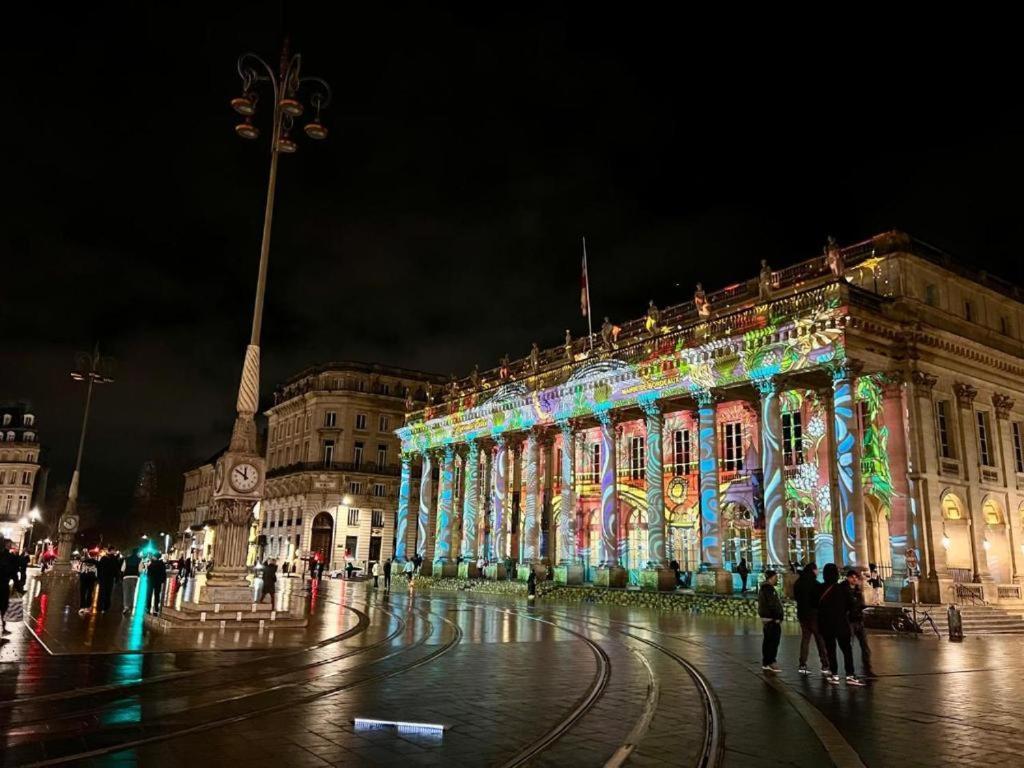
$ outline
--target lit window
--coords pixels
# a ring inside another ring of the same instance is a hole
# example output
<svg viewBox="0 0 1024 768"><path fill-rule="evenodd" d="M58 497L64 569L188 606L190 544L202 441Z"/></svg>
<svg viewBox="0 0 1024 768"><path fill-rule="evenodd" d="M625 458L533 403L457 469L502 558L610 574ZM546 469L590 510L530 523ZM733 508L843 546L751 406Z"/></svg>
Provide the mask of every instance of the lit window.
<svg viewBox="0 0 1024 768"><path fill-rule="evenodd" d="M357 481L350 481L349 486L349 490L351 494L356 495L361 495L361 482Z"/></svg>
<svg viewBox="0 0 1024 768"><path fill-rule="evenodd" d="M630 447L630 477L634 480L639 480L644 477L645 467L645 449L644 438L635 436L631 438Z"/></svg>
<svg viewBox="0 0 1024 768"><path fill-rule="evenodd" d="M951 459L955 459L956 455L954 450L949 427L950 421L950 402L945 400L936 401L936 414L940 455L942 458Z"/></svg>
<svg viewBox="0 0 1024 768"><path fill-rule="evenodd" d="M784 464L789 467L804 464L804 454L802 432L802 415L799 411L782 413L782 429Z"/></svg>
<svg viewBox="0 0 1024 768"><path fill-rule="evenodd" d="M978 434L979 454L980 463L984 466L989 467L994 466L991 445L988 413L984 411L978 411L976 414Z"/></svg>
<svg viewBox="0 0 1024 768"><path fill-rule="evenodd" d="M23 426L32 426L34 423L34 415L30 414L25 414L23 417Z"/></svg>
<svg viewBox="0 0 1024 768"><path fill-rule="evenodd" d="M381 483L375 483L374 486L373 495L376 497L384 497L386 494L386 488L385 484Z"/></svg>
<svg viewBox="0 0 1024 768"><path fill-rule="evenodd" d="M1015 463L1015 468L1017 473L1024 473L1024 443L1022 443L1022 426L1020 422L1013 422L1012 428Z"/></svg>
<svg viewBox="0 0 1024 768"><path fill-rule="evenodd" d="M737 471L743 469L743 448L742 443L743 439L742 426L740 421L724 423L723 430L723 468L727 471Z"/></svg>
<svg viewBox="0 0 1024 768"><path fill-rule="evenodd" d="M347 518L349 526L357 526L359 523L359 509L349 509L348 512L348 518Z"/></svg>
<svg viewBox="0 0 1024 768"><path fill-rule="evenodd" d="M600 443L595 443L591 445L591 469L590 467L591 482L597 482L600 476L601 452L601 448Z"/></svg>

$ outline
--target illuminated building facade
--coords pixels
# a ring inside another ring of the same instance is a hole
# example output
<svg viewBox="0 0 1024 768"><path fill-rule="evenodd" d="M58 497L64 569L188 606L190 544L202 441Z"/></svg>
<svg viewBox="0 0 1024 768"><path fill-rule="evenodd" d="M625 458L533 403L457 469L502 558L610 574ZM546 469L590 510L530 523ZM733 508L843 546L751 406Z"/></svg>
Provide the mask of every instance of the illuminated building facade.
<svg viewBox="0 0 1024 768"><path fill-rule="evenodd" d="M1024 454L1021 445L1024 416L1024 307L1015 288L955 266L944 254L894 231L845 248L830 242L822 256L777 271L763 264L758 277L682 303L585 339L581 338L453 383L397 430L403 448L397 523L400 559L419 551L438 572L455 573L457 560L487 559L492 577L510 560L524 566L553 565L557 581L671 587L665 567L673 560L694 573L698 589L730 592L740 557L755 570L811 561L880 566L889 598L908 597L915 582L924 601L939 602L958 590L992 601L1020 599L1019 561L1023 555Z"/></svg>
<svg viewBox="0 0 1024 768"><path fill-rule="evenodd" d="M27 544L28 532L31 526L28 516L34 505L41 503L43 493L37 487L40 476L40 451L35 414L25 402L0 406L0 535L11 540L21 548Z"/></svg>
<svg viewBox="0 0 1024 768"><path fill-rule="evenodd" d="M400 444L393 431L403 422L405 401L426 403L427 393L443 384L443 377L400 368L351 362L332 362L310 368L291 378L274 392L274 405L267 410L267 479L258 514L259 533L267 538L263 555L300 567L298 559L317 551L329 568L343 568L347 557L359 562L382 561L393 555L400 461Z"/></svg>
<svg viewBox="0 0 1024 768"><path fill-rule="evenodd" d="M215 463L226 448L220 451L198 467L184 473L184 481L179 530L182 534L182 543L181 550L195 559L209 559L213 557L213 547L216 522L212 519L211 504L213 495L215 474Z"/></svg>

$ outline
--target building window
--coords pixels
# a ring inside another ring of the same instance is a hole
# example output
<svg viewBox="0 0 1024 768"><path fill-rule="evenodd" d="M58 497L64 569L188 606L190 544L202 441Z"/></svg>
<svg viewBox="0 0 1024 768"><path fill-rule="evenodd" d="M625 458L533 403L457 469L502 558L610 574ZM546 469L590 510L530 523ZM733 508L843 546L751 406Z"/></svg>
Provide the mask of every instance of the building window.
<svg viewBox="0 0 1024 768"><path fill-rule="evenodd" d="M553 468L553 480L555 485L560 485L562 477L562 465L563 457L562 448L558 447L556 450L556 462Z"/></svg>
<svg viewBox="0 0 1024 768"><path fill-rule="evenodd" d="M34 432L26 431L23 436L24 442L33 442L35 438Z"/></svg>
<svg viewBox="0 0 1024 768"><path fill-rule="evenodd" d="M927 284L925 287L924 302L928 305L934 307L938 305L938 287L934 284Z"/></svg>
<svg viewBox="0 0 1024 768"><path fill-rule="evenodd" d="M324 427L336 427L336 419L337 415L335 411L325 411L325 416Z"/></svg>
<svg viewBox="0 0 1024 768"><path fill-rule="evenodd" d="M723 451L723 468L727 471L738 471L743 469L743 444L742 422L736 421L723 424L723 436L724 440Z"/></svg>
<svg viewBox="0 0 1024 768"><path fill-rule="evenodd" d="M355 430L366 430L366 425L367 419L366 414L360 413L355 415Z"/></svg>
<svg viewBox="0 0 1024 768"><path fill-rule="evenodd" d="M378 432L388 432L390 428L390 421L389 416L385 415L379 415L379 425Z"/></svg>
<svg viewBox="0 0 1024 768"><path fill-rule="evenodd" d="M948 459L956 459L949 427L950 423L950 403L946 400L941 400L936 402L936 413L938 433L940 457Z"/></svg>
<svg viewBox="0 0 1024 768"><path fill-rule="evenodd" d="M359 526L359 509L348 509L348 526Z"/></svg>
<svg viewBox="0 0 1024 768"><path fill-rule="evenodd" d="M988 467L994 466L991 447L988 412L983 411L978 411L976 414L978 435L979 453L979 458L981 465Z"/></svg>
<svg viewBox="0 0 1024 768"><path fill-rule="evenodd" d="M1000 328L1000 334L1009 336L1009 324L1008 320L1006 316L1000 316L999 320Z"/></svg>
<svg viewBox="0 0 1024 768"><path fill-rule="evenodd" d="M30 485L31 479L30 472L24 471L22 474L22 485Z"/></svg>
<svg viewBox="0 0 1024 768"><path fill-rule="evenodd" d="M359 378L355 380L355 387L356 391L361 392L366 392L366 382L363 378Z"/></svg>
<svg viewBox="0 0 1024 768"><path fill-rule="evenodd" d="M382 467L386 466L387 462L387 444L378 444L377 449L377 463L378 467Z"/></svg>
<svg viewBox="0 0 1024 768"><path fill-rule="evenodd" d="M782 432L784 463L787 467L804 464L804 456L802 434L802 414L798 411L793 412L786 412L782 414Z"/></svg>
<svg viewBox="0 0 1024 768"><path fill-rule="evenodd" d="M376 497L384 497L386 494L386 488L385 484L381 483L374 483L373 495Z"/></svg>
<svg viewBox="0 0 1024 768"><path fill-rule="evenodd" d="M974 311L973 302L970 300L964 300L964 316L967 321L973 322L974 318Z"/></svg>
<svg viewBox="0 0 1024 768"><path fill-rule="evenodd" d="M7 434L7 441L11 442L15 441L15 433L12 431L8 431Z"/></svg>
<svg viewBox="0 0 1024 768"><path fill-rule="evenodd" d="M323 456L324 466L328 468L332 466L334 458L334 451L335 445L333 440L324 440L323 445Z"/></svg>
<svg viewBox="0 0 1024 768"><path fill-rule="evenodd" d="M630 441L630 478L634 480L641 480L644 476L645 447L643 438L634 436Z"/></svg>
<svg viewBox="0 0 1024 768"><path fill-rule="evenodd" d="M349 486L350 493L354 495L361 495L361 482L357 481L350 481Z"/></svg>
<svg viewBox="0 0 1024 768"><path fill-rule="evenodd" d="M23 426L32 426L34 423L34 415L30 414L25 414L23 417Z"/></svg>
<svg viewBox="0 0 1024 768"><path fill-rule="evenodd" d="M597 482L600 476L601 458L601 448L600 443L595 443L591 445L591 465L590 470L591 482Z"/></svg>
<svg viewBox="0 0 1024 768"><path fill-rule="evenodd" d="M1013 422L1012 427L1012 432L1014 449L1015 465L1015 469L1017 473L1024 473L1024 443L1022 443L1022 426L1021 422Z"/></svg>
<svg viewBox="0 0 1024 768"><path fill-rule="evenodd" d="M10 424L11 424L12 419L12 415L8 413L3 415L3 425L6 426Z"/></svg>
<svg viewBox="0 0 1024 768"><path fill-rule="evenodd" d="M390 384L388 383L384 383L381 387L381 393L384 395L390 395Z"/></svg>
<svg viewBox="0 0 1024 768"><path fill-rule="evenodd" d="M356 467L361 466L363 460L364 442L356 441L353 447L353 462Z"/></svg>
<svg viewBox="0 0 1024 768"><path fill-rule="evenodd" d="M805 565L814 559L815 549L815 529L810 527L789 528L789 556L791 561L795 562L799 565Z"/></svg>
<svg viewBox="0 0 1024 768"><path fill-rule="evenodd" d="M676 430L673 434L673 454L674 474L680 476L689 472L692 468L693 463L692 458L691 439L690 430L687 429L683 430Z"/></svg>
<svg viewBox="0 0 1024 768"><path fill-rule="evenodd" d="M302 459L304 463L309 461L309 457L310 441L306 440L303 445L303 455Z"/></svg>
<svg viewBox="0 0 1024 768"><path fill-rule="evenodd" d="M383 510L378 509L374 509L372 512L371 526L375 528L382 528L384 524L384 515Z"/></svg>

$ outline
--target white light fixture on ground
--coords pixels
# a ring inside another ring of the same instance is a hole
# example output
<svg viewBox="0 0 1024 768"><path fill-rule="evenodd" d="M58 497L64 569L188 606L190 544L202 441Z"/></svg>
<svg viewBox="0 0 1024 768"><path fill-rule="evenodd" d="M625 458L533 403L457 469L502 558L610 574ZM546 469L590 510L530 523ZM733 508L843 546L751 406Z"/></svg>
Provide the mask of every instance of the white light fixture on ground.
<svg viewBox="0 0 1024 768"><path fill-rule="evenodd" d="M354 718L354 724L357 728L370 729L377 729L387 727L394 727L400 732L406 733L413 732L428 732L434 734L441 734L447 727L442 724L420 723L412 722L383 720L371 718Z"/></svg>

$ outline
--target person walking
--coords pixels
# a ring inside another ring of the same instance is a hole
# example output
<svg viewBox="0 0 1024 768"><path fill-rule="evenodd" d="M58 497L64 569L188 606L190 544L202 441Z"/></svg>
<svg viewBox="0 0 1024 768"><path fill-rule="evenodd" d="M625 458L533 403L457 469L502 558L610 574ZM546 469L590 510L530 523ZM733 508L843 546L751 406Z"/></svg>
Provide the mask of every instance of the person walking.
<svg viewBox="0 0 1024 768"><path fill-rule="evenodd" d="M380 566L379 562L375 561L374 560L371 571L373 578L373 584L375 590L379 587Z"/></svg>
<svg viewBox="0 0 1024 768"><path fill-rule="evenodd" d="M167 567L162 558L158 556L150 561L146 570L148 583L148 592L146 602L146 610L154 616L159 616L162 600L162 595L167 576Z"/></svg>
<svg viewBox="0 0 1024 768"><path fill-rule="evenodd" d="M18 564L16 559L10 550L11 544L10 540L0 540L0 634L4 635L11 634L6 626L5 616L9 607L11 582L17 579Z"/></svg>
<svg viewBox="0 0 1024 768"><path fill-rule="evenodd" d="M820 664L822 675L831 675L826 647L818 622L818 609L823 587L817 579L818 570L815 562L810 562L804 568L793 587L794 596L797 606L797 617L801 627L801 638L798 670L800 674L809 674L807 663L810 639L814 638Z"/></svg>
<svg viewBox="0 0 1024 768"><path fill-rule="evenodd" d="M778 574L773 570L769 569L764 572L764 580L758 592L758 612L763 624L762 661L762 669L766 672L776 673L780 671L777 662L777 654L781 637L781 623L784 617L784 610L776 588Z"/></svg>
<svg viewBox="0 0 1024 768"><path fill-rule="evenodd" d="M744 595L747 591L748 578L750 571L745 557L742 557L737 567L737 573L740 577L741 581L741 594Z"/></svg>
<svg viewBox="0 0 1024 768"><path fill-rule="evenodd" d="M384 583L384 592L390 592L391 584L392 575L391 570L392 566L392 562L391 558L388 558L383 567Z"/></svg>
<svg viewBox="0 0 1024 768"><path fill-rule="evenodd" d="M80 603L79 614L82 615L91 612L93 593L97 580L97 573L98 561L91 557L87 549L83 549L80 562L79 579L79 587Z"/></svg>
<svg viewBox="0 0 1024 768"><path fill-rule="evenodd" d="M262 588L258 602L262 603L264 598L268 595L271 597L271 606L275 606L277 571L276 559L270 559L264 566L262 580Z"/></svg>
<svg viewBox="0 0 1024 768"><path fill-rule="evenodd" d="M872 678L876 677L871 665L871 653L865 632L864 621L865 600L864 595L864 574L851 570L847 578L850 587L852 600L849 615L851 631L852 636L857 639L861 652L862 669L863 677Z"/></svg>
<svg viewBox="0 0 1024 768"><path fill-rule="evenodd" d="M126 615L134 612L136 593L140 573L141 559L136 548L123 560L121 568L122 576L122 590L123 608L122 613Z"/></svg>
<svg viewBox="0 0 1024 768"><path fill-rule="evenodd" d="M531 567L527 582L528 602L532 603L535 599L536 595L536 571Z"/></svg>
<svg viewBox="0 0 1024 768"><path fill-rule="evenodd" d="M19 593L24 594L27 580L27 571L30 561L29 551L25 548L17 558L18 571L17 572L17 588Z"/></svg>
<svg viewBox="0 0 1024 768"><path fill-rule="evenodd" d="M410 559L411 560L406 560L403 570L403 572L407 579L407 582L411 584L411 582L413 579L415 568L414 561Z"/></svg>
<svg viewBox="0 0 1024 768"><path fill-rule="evenodd" d="M826 679L830 684L839 684L837 645L842 653L847 685L860 686L865 684L855 673L851 644L850 611L853 599L848 583L839 581L839 570L835 563L828 563L824 569L824 587L819 603L818 620L826 647L829 662L830 674Z"/></svg>
<svg viewBox="0 0 1024 768"><path fill-rule="evenodd" d="M98 607L101 614L105 614L110 608L114 583L118 574L116 557L110 550L106 550L98 561L97 570L97 578L99 586L99 592Z"/></svg>

